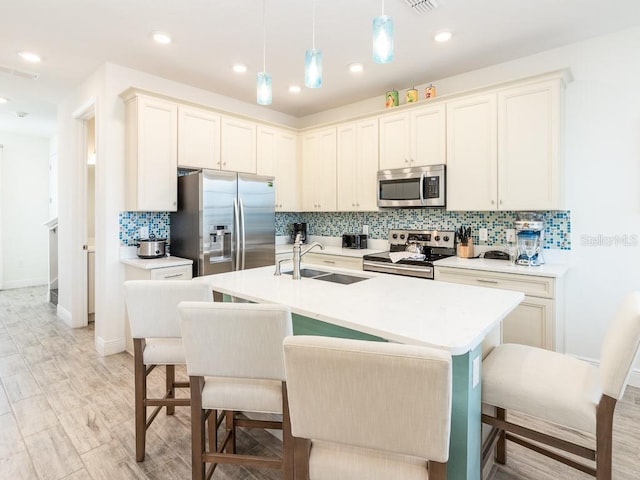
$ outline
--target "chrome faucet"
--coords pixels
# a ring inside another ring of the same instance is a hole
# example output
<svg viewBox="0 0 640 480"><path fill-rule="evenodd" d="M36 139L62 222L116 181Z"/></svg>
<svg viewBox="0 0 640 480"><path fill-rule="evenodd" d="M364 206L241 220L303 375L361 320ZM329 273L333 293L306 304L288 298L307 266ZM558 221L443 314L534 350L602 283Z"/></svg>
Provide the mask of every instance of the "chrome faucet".
<svg viewBox="0 0 640 480"><path fill-rule="evenodd" d="M301 245L302 245L300 233L297 233L294 241L293 248L293 254L292 259L283 259L277 262L276 267L275 276L281 275L281 263L285 261L293 261L293 268L292 279L297 280L301 278L300 269L301 258L312 249L317 246L322 250L324 250L324 245L318 242L314 242L307 248L303 251Z"/></svg>

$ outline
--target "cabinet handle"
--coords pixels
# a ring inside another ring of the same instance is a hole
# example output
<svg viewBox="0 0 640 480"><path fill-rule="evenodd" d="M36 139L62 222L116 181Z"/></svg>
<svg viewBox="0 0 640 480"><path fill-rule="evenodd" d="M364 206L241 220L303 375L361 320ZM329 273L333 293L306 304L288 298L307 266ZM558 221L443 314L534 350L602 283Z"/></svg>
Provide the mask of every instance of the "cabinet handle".
<svg viewBox="0 0 640 480"><path fill-rule="evenodd" d="M183 276L183 274L181 273L176 273L178 274L167 275L162 278L166 279L175 278Z"/></svg>
<svg viewBox="0 0 640 480"><path fill-rule="evenodd" d="M404 162L407 164L409 164L409 160L406 158L405 157Z"/></svg>
<svg viewBox="0 0 640 480"><path fill-rule="evenodd" d="M491 203L492 205L496 203L495 202L494 200L491 200Z"/></svg>
<svg viewBox="0 0 640 480"><path fill-rule="evenodd" d="M498 284L499 282L495 280L479 279L476 280L481 283L494 284Z"/></svg>
<svg viewBox="0 0 640 480"><path fill-rule="evenodd" d="M503 204L503 200L501 200L498 202L502 205Z"/></svg>
<svg viewBox="0 0 640 480"><path fill-rule="evenodd" d="M337 263L335 261L327 260L323 260L323 263L329 264L333 264Z"/></svg>

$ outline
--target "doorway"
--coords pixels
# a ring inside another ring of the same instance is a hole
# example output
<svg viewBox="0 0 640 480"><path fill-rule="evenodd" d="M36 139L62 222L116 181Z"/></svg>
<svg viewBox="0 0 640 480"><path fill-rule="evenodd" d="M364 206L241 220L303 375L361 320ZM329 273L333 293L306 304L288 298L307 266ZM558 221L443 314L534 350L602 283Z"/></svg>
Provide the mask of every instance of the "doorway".
<svg viewBox="0 0 640 480"><path fill-rule="evenodd" d="M95 212L96 158L96 139L95 116L85 121L86 150L85 195L85 220L87 255L87 322L93 322L95 319Z"/></svg>

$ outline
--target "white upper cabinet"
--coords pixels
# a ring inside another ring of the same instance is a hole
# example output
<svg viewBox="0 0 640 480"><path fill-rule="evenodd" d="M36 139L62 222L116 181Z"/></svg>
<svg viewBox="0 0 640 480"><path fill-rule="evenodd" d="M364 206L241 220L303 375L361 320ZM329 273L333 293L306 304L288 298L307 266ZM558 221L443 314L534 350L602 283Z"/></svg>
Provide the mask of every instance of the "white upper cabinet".
<svg viewBox="0 0 640 480"><path fill-rule="evenodd" d="M254 123L230 117L222 116L221 121L221 170L249 173L255 174L257 170L256 129L256 124Z"/></svg>
<svg viewBox="0 0 640 480"><path fill-rule="evenodd" d="M289 131L263 126L258 126L257 135L257 175L275 176L276 198L276 211L299 211L299 185L297 159L297 135Z"/></svg>
<svg viewBox="0 0 640 480"><path fill-rule="evenodd" d="M440 164L446 163L446 108L444 102L433 105L413 108L404 112L382 116L379 121L380 129L380 155L379 164L381 170L387 169Z"/></svg>
<svg viewBox="0 0 640 480"><path fill-rule="evenodd" d="M128 211L177 211L177 103L140 94L125 97L126 133L126 183L125 206Z"/></svg>
<svg viewBox="0 0 640 480"><path fill-rule="evenodd" d="M554 80L502 90L498 94L498 188L499 208L503 210L519 210L528 209L553 210L562 208L560 189L560 159L561 105L560 97L562 89L560 80Z"/></svg>
<svg viewBox="0 0 640 480"><path fill-rule="evenodd" d="M178 166L183 167L207 169L220 169L220 115L203 109L180 105L178 109Z"/></svg>
<svg viewBox="0 0 640 480"><path fill-rule="evenodd" d="M378 118L374 118L337 127L337 211L377 211L376 179L378 168Z"/></svg>
<svg viewBox="0 0 640 480"><path fill-rule="evenodd" d="M302 211L336 211L336 127L308 133L303 135L302 147Z"/></svg>
<svg viewBox="0 0 640 480"><path fill-rule="evenodd" d="M447 209L452 210L495 210L497 206L497 114L496 110L497 98L495 93L467 97L447 103Z"/></svg>
<svg viewBox="0 0 640 480"><path fill-rule="evenodd" d="M465 98L447 103L447 209L452 210L554 210L562 208L560 185L561 98L563 79L557 78L503 89L490 93Z"/></svg>

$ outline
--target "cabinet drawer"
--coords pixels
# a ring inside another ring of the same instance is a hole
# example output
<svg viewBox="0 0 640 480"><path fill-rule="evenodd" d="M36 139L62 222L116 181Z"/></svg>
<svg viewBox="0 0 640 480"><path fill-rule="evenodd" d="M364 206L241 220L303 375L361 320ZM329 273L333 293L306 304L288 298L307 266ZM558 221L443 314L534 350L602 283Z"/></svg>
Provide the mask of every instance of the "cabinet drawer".
<svg viewBox="0 0 640 480"><path fill-rule="evenodd" d="M359 270L363 270L363 260L359 257L350 257L335 255L312 253L311 252L306 254L302 258L302 262L306 263L323 265L340 268Z"/></svg>
<svg viewBox="0 0 640 480"><path fill-rule="evenodd" d="M169 267L161 268L156 268L151 270L150 277L153 280L190 280L192 277L192 265L184 265L182 266Z"/></svg>
<svg viewBox="0 0 640 480"><path fill-rule="evenodd" d="M544 298L554 298L555 279L550 277L544 277L516 274L487 272L483 271L436 266L435 271L435 279L442 281L509 290L523 291L525 295L530 296Z"/></svg>

